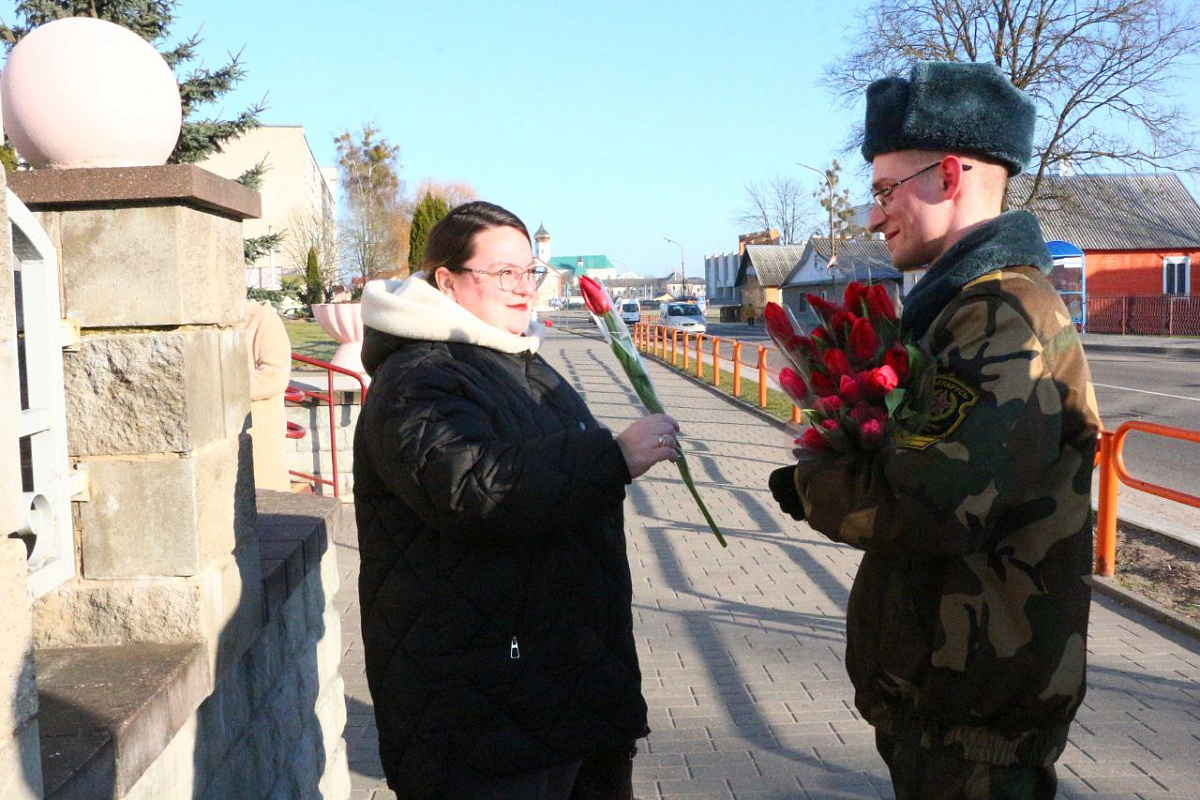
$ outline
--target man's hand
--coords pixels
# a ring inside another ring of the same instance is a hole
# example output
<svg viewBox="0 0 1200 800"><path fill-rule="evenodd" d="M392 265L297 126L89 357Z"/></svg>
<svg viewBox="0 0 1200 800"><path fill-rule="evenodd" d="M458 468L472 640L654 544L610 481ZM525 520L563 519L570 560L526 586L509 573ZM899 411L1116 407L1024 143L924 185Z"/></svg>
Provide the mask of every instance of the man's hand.
<svg viewBox="0 0 1200 800"><path fill-rule="evenodd" d="M774 498L782 511L798 521L805 520L804 507L798 494L795 483L795 465L780 468L773 471L769 478L768 484Z"/></svg>

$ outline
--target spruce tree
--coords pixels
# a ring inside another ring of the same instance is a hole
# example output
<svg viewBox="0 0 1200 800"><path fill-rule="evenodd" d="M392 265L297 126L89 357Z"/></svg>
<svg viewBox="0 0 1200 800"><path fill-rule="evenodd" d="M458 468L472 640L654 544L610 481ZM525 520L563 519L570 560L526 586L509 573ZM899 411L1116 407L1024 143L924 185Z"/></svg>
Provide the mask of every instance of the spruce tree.
<svg viewBox="0 0 1200 800"><path fill-rule="evenodd" d="M450 207L446 200L431 192L427 192L422 198L414 210L410 229L409 268L410 273L421 269L427 240L433 226L450 212Z"/></svg>
<svg viewBox="0 0 1200 800"><path fill-rule="evenodd" d="M78 16L98 18L126 27L156 47L176 74L178 79L184 120L179 140L169 159L169 163L192 163L200 161L213 152L220 152L222 143L258 126L258 115L267 107L261 102L250 106L231 120L216 120L199 117L200 109L228 92L246 76L237 53L225 65L214 70L196 68L179 78L179 68L197 57L196 49L201 42L198 33L172 47L166 42L179 0L21 0L14 6L20 22L12 26L0 22L0 37L8 51L34 28L60 18Z"/></svg>
<svg viewBox="0 0 1200 800"><path fill-rule="evenodd" d="M316 303L320 303L324 298L324 294L316 249L310 247L307 254L305 278L306 289L304 299L305 304L310 306Z"/></svg>

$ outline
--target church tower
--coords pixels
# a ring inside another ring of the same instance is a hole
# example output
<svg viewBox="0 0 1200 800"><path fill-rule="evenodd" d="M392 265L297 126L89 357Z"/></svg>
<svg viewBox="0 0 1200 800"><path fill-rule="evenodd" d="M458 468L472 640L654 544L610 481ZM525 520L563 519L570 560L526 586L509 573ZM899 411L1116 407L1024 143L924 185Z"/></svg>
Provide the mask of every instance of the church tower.
<svg viewBox="0 0 1200 800"><path fill-rule="evenodd" d="M534 237L535 245L535 256L544 263L548 264L551 256L551 235L545 230L544 225L540 225Z"/></svg>

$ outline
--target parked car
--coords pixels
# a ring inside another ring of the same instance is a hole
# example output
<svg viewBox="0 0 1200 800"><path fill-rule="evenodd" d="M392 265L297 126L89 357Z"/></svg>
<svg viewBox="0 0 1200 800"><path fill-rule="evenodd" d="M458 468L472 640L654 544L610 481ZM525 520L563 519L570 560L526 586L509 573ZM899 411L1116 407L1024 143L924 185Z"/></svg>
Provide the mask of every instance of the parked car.
<svg viewBox="0 0 1200 800"><path fill-rule="evenodd" d="M635 324L641 322L640 305L637 299L628 299L620 302L620 314L623 321L628 324Z"/></svg>
<svg viewBox="0 0 1200 800"><path fill-rule="evenodd" d="M706 323L703 313L695 303L671 302L663 305L659 313L659 324L686 332L702 334L706 332Z"/></svg>

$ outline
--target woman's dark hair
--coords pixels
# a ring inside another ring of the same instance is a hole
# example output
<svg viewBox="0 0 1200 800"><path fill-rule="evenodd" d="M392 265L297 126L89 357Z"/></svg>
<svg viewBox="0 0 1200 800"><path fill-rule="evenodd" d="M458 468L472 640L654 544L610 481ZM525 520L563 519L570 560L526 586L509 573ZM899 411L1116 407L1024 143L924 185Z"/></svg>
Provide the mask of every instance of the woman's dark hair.
<svg viewBox="0 0 1200 800"><path fill-rule="evenodd" d="M524 223L515 215L500 206L484 201L473 201L456 206L430 230L423 258L422 267L428 282L437 289L435 274L438 267L446 267L454 272L473 256L473 238L478 232L496 227L510 227L520 232L530 242L530 236Z"/></svg>

